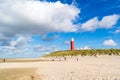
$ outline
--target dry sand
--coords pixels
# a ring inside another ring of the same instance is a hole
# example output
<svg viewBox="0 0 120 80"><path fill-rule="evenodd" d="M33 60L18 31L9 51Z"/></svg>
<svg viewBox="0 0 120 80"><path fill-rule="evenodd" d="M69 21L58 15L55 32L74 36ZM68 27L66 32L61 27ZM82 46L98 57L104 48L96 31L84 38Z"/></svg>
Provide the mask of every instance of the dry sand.
<svg viewBox="0 0 120 80"><path fill-rule="evenodd" d="M37 62L39 61L35 62L21 62L17 63L19 62L7 63L0 63L0 69L8 69L12 68L10 69L17 68L35 68L37 69L36 72L37 75L40 75L40 78L42 75L42 80L120 80L120 56L108 56L104 55L106 56L98 56L97 58L95 57L85 56L87 57L78 57L78 62L76 59L77 57L67 57L67 59L65 62L62 58L62 61L59 61L59 58L56 58L55 61L43 61ZM36 78L35 80L41 80ZM48 58L51 59L53 58Z"/></svg>

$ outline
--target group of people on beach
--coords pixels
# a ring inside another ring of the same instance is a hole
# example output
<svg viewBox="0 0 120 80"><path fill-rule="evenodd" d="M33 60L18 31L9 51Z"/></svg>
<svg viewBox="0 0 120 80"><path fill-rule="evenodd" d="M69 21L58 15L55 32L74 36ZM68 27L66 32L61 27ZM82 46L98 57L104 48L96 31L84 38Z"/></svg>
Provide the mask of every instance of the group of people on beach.
<svg viewBox="0 0 120 80"><path fill-rule="evenodd" d="M67 59L66 57L63 58L65 62ZM61 61L61 58L59 58L59 61ZM55 61L55 59L52 59L52 61ZM80 59L76 58L77 61Z"/></svg>

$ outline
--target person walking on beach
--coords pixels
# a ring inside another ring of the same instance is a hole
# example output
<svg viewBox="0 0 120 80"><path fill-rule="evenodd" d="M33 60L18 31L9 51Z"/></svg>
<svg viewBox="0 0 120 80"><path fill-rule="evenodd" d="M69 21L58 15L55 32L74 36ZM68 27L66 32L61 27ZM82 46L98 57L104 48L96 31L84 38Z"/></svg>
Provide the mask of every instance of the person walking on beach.
<svg viewBox="0 0 120 80"><path fill-rule="evenodd" d="M52 61L55 61L53 58Z"/></svg>
<svg viewBox="0 0 120 80"><path fill-rule="evenodd" d="M65 62L66 61L66 57L64 57Z"/></svg>
<svg viewBox="0 0 120 80"><path fill-rule="evenodd" d="M5 62L5 59L3 59L3 62Z"/></svg>
<svg viewBox="0 0 120 80"><path fill-rule="evenodd" d="M78 61L78 57L76 60Z"/></svg>

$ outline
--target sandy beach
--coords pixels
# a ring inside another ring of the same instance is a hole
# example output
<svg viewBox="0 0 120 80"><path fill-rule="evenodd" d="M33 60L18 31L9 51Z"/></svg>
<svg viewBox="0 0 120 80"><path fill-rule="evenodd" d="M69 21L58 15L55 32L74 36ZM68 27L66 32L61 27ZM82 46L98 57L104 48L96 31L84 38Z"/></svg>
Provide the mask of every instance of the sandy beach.
<svg viewBox="0 0 120 80"><path fill-rule="evenodd" d="M0 63L0 73L4 68L4 70L11 69L16 69L25 68L27 69L32 68L36 68L35 75L38 75L33 80L120 80L120 56L113 56L101 55L103 56L93 57L95 56L75 57L67 57L66 61L62 58L60 62L58 58L53 59L56 61L45 61L23 62L10 62ZM45 58L51 60L54 58ZM25 79L27 80L31 80L33 79ZM76 60L78 57L78 61ZM25 80L24 79L20 79L23 80ZM10 80L12 79L7 79ZM19 78L18 80L20 80ZM1 78L1 75L0 76Z"/></svg>

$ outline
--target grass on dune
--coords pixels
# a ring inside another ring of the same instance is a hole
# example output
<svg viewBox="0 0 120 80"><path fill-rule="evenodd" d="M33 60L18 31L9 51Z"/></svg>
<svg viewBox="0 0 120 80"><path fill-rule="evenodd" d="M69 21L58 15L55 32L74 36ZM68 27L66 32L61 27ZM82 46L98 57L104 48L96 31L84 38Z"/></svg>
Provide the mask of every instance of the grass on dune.
<svg viewBox="0 0 120 80"><path fill-rule="evenodd" d="M59 51L53 52L49 54L44 55L43 57L51 57L64 56L79 56L77 55L86 56L91 56L104 55L120 55L120 49L94 49L90 50L79 50L69 51L71 50Z"/></svg>

